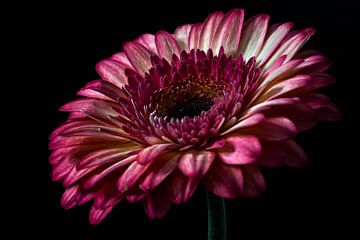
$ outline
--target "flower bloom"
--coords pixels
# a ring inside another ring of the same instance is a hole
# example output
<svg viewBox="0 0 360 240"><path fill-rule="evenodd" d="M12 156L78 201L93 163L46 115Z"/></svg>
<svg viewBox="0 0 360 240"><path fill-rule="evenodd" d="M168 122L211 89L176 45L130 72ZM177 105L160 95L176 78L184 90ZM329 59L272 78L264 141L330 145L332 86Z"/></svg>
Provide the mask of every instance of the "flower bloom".
<svg viewBox="0 0 360 240"><path fill-rule="evenodd" d="M249 197L257 196L265 189L265 181L258 167L276 167L282 165L301 167L306 161L305 153L294 141L296 134L312 127L321 120L337 120L340 116L339 112L326 96L312 91L333 83L334 79L324 72L330 67L330 61L320 53L313 51L298 51L315 31L309 28L298 31L291 30L293 23L269 24L269 16L264 14L255 16L244 21L244 10L235 9L224 14L220 12L213 13L202 23L181 25L173 34L163 31L154 34L144 34L135 40L124 44L123 51L99 62L96 67L101 79L90 82L77 93L83 98L71 102L61 107L62 111L70 112L69 119L51 134L49 147L52 151L49 162L53 165L52 176L54 181L62 180L66 189L61 200L62 206L67 209L94 200L90 213L90 223L97 224L124 198L131 202L142 200L147 214L150 218L162 218L172 205L186 202L200 184L214 194L224 198Z"/></svg>

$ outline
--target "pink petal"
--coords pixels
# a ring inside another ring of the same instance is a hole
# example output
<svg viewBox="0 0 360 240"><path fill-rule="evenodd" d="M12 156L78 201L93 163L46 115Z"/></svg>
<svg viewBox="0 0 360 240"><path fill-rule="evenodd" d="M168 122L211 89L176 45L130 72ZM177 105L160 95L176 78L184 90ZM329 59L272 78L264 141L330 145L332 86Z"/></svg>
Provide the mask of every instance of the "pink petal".
<svg viewBox="0 0 360 240"><path fill-rule="evenodd" d="M172 203L170 197L166 196L166 191L163 189L159 189L155 191L152 191L149 195L144 198L144 205L145 211L149 218L152 219L159 219L163 217L168 211L171 207Z"/></svg>
<svg viewBox="0 0 360 240"><path fill-rule="evenodd" d="M120 115L120 113L116 111L118 107L115 103L107 101L102 100L90 99L79 99L70 102L64 105L60 108L60 111L71 112L77 111L89 114L94 116L97 117L108 119L108 116L112 116L115 117Z"/></svg>
<svg viewBox="0 0 360 240"><path fill-rule="evenodd" d="M169 177L168 181L167 179L167 184L168 192L173 203L177 204L181 204L187 201L188 201L195 191L199 183L199 179L194 178L190 179L184 176L179 170L175 170Z"/></svg>
<svg viewBox="0 0 360 240"><path fill-rule="evenodd" d="M181 170L184 175L190 178L199 178L205 175L208 170L213 162L216 154L210 151L202 151L200 152L190 152L183 154L180 158L178 165L179 169Z"/></svg>
<svg viewBox="0 0 360 240"><path fill-rule="evenodd" d="M215 161L209 171L202 180L206 188L217 196L225 198L234 198L239 197L243 189L244 182L242 172L240 166L235 166L224 164L219 161Z"/></svg>
<svg viewBox="0 0 360 240"><path fill-rule="evenodd" d="M236 131L240 129L252 126L257 125L266 120L263 114L261 113L256 113L252 115L251 115L246 118L242 120L241 120L230 128L219 134L223 136Z"/></svg>
<svg viewBox="0 0 360 240"><path fill-rule="evenodd" d="M218 27L215 33L213 41L213 50L214 54L217 54L222 46L226 55L236 56L239 45L244 16L244 9L235 9L228 12L224 17Z"/></svg>
<svg viewBox="0 0 360 240"><path fill-rule="evenodd" d="M278 98L280 99L275 99L260 103L252 107L248 110L247 110L242 118L243 119L249 116L250 115L267 110L271 109L272 108L281 106L285 107L287 106L291 106L299 102L299 98Z"/></svg>
<svg viewBox="0 0 360 240"><path fill-rule="evenodd" d="M87 155L77 163L76 168L79 170L92 167L94 166L98 166L113 162L116 162L124 159L132 155L136 154L137 150L131 150L130 146L127 151L125 147L119 146L119 148L111 149L105 149L92 152L91 153Z"/></svg>
<svg viewBox="0 0 360 240"><path fill-rule="evenodd" d="M265 189L265 181L263 176L261 172L258 167L254 166L244 166L243 168L242 166L242 170L244 181L244 187L242 192L241 195L247 197L258 197Z"/></svg>
<svg viewBox="0 0 360 240"><path fill-rule="evenodd" d="M204 51L207 52L208 49L212 47L213 39L217 28L223 18L224 14L221 12L215 12L208 16L203 25L201 33L200 38L199 48Z"/></svg>
<svg viewBox="0 0 360 240"><path fill-rule="evenodd" d="M303 73L307 74L314 73L318 73L325 72L331 65L332 64L330 60L324 56L322 55L314 55L304 59L304 62L298 65L294 70L297 73Z"/></svg>
<svg viewBox="0 0 360 240"><path fill-rule="evenodd" d="M319 120L324 121L337 121L341 120L341 113L339 109L334 105L330 103L329 104L318 109L316 109L317 115L318 113Z"/></svg>
<svg viewBox="0 0 360 240"><path fill-rule="evenodd" d="M163 157L156 166L152 167L151 166L150 172L146 173L146 177L145 178L140 185L139 185L142 190L147 191L153 189L159 185L166 177L174 171L177 166L177 161L180 156L181 155L167 154L169 155Z"/></svg>
<svg viewBox="0 0 360 240"><path fill-rule="evenodd" d="M128 42L124 44L123 48L125 52L125 53L135 70L142 76L144 76L152 66L151 63L150 57L153 53L151 51L140 44L135 42Z"/></svg>
<svg viewBox="0 0 360 240"><path fill-rule="evenodd" d="M131 68L131 65L127 64L127 63L115 61L110 59L105 59L96 64L96 69L98 73L101 77L104 80L111 83L120 88L125 84L127 84L127 78L124 72L125 68Z"/></svg>
<svg viewBox="0 0 360 240"><path fill-rule="evenodd" d="M246 21L242 33L240 44L238 51L238 55L243 54L244 59L247 60L252 57L258 54L263 44L267 31L268 24L269 20L269 16L265 14L261 14L253 17Z"/></svg>
<svg viewBox="0 0 360 240"><path fill-rule="evenodd" d="M99 99L112 101L117 102L119 97L126 97L122 91L116 86L108 82L99 80L95 80L90 82L77 93L80 96L82 96L90 98L95 98Z"/></svg>
<svg viewBox="0 0 360 240"><path fill-rule="evenodd" d="M61 201L61 206L65 209L69 209L75 206L76 205L80 195L79 194L78 184L74 186L70 187L66 189L62 196Z"/></svg>
<svg viewBox="0 0 360 240"><path fill-rule="evenodd" d="M99 173L91 177L85 182L84 187L85 189L89 189L99 182L111 173L115 171L116 170L120 169L123 167L130 165L130 166L128 169L134 164L136 159L136 155L132 156L131 156L112 165L107 168Z"/></svg>
<svg viewBox="0 0 360 240"><path fill-rule="evenodd" d="M169 63L170 61L171 63L173 54L180 56L180 48L177 43L174 37L167 32L163 31L161 31L156 34L155 39L156 44L158 52L160 57L165 58Z"/></svg>
<svg viewBox="0 0 360 240"><path fill-rule="evenodd" d="M97 209L94 207L93 207L90 209L89 220L92 225L96 225L98 224L112 211L113 207L114 206L112 206L105 209Z"/></svg>
<svg viewBox="0 0 360 240"><path fill-rule="evenodd" d="M155 41L155 36L152 34L143 34L134 41L140 44L146 48L151 52L152 52L156 54L158 53Z"/></svg>
<svg viewBox="0 0 360 240"><path fill-rule="evenodd" d="M311 28L307 28L297 33L290 34L281 44L279 48L279 49L276 50L272 56L268 61L263 69L267 69L270 65L271 66L274 61L281 56L286 55L287 57L285 61L286 62L290 61L292 58L297 52L305 43L315 32L315 30Z"/></svg>
<svg viewBox="0 0 360 240"><path fill-rule="evenodd" d="M202 24L201 23L197 23L197 24L192 25L192 27L189 34L188 38L188 42L189 50L193 49L197 49L199 48L199 44L200 36L202 28Z"/></svg>
<svg viewBox="0 0 360 240"><path fill-rule="evenodd" d="M252 134L257 136L260 140L277 141L282 141L294 138L297 132L296 126L295 125L292 121L287 118L283 117L275 117L273 118L267 118L263 123L258 126L255 127L251 127L243 129L242 133L247 134Z"/></svg>
<svg viewBox="0 0 360 240"><path fill-rule="evenodd" d="M298 132L301 132L310 128L314 127L319 120L316 114L316 111L307 106L303 104L293 104L295 105L281 106L274 106L270 109L267 110L263 112L266 116L270 118L273 117L284 117L288 118L294 123L296 127Z"/></svg>
<svg viewBox="0 0 360 240"><path fill-rule="evenodd" d="M126 192L126 197L129 202L132 203L136 202L143 199L147 194L148 193L146 193L141 189L137 187L133 187L130 191Z"/></svg>
<svg viewBox="0 0 360 240"><path fill-rule="evenodd" d="M262 47L256 59L260 64L260 65L264 65L269 58L282 41L287 35L293 26L293 23L285 23L283 24L278 24L270 26L269 30L267 34Z"/></svg>
<svg viewBox="0 0 360 240"><path fill-rule="evenodd" d="M217 151L220 160L227 164L248 164L256 161L259 156L260 156L261 152L261 145L257 137L249 135L240 135L238 136L232 136L225 139L225 146Z"/></svg>
<svg viewBox="0 0 360 240"><path fill-rule="evenodd" d="M170 149L173 145L174 144L155 144L157 145L153 145L142 150L138 155L137 162L143 165L147 165L150 162L154 160L160 156L165 152Z"/></svg>
<svg viewBox="0 0 360 240"><path fill-rule="evenodd" d="M192 27L192 25L191 24L187 24L179 27L175 30L174 36L181 50L189 51L188 40L190 31Z"/></svg>
<svg viewBox="0 0 360 240"><path fill-rule="evenodd" d="M301 167L305 164L307 160L306 155L299 145L297 145L294 141L290 140L289 141L279 142L263 142L262 147L263 145L263 150L262 155L259 160L259 165L267 167L277 167L284 164L294 167Z"/></svg>
<svg viewBox="0 0 360 240"><path fill-rule="evenodd" d="M134 185L150 166L152 164L145 165L145 166L140 164L136 161L129 166L118 180L117 185L118 188L120 192L125 192L129 190Z"/></svg>

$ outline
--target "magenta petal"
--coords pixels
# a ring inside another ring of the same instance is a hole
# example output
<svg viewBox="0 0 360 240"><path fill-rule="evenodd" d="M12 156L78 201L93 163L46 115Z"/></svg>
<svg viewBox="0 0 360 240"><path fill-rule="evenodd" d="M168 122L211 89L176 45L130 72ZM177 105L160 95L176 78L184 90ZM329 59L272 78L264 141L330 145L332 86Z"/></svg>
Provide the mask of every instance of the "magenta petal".
<svg viewBox="0 0 360 240"><path fill-rule="evenodd" d="M245 129L244 130L245 133L252 134L256 135L259 139L263 140L274 141L282 141L294 138L297 132L297 129L295 125L292 121L287 118L283 117L277 117L275 118L269 118L263 123L260 126L251 128Z"/></svg>
<svg viewBox="0 0 360 240"><path fill-rule="evenodd" d="M91 208L89 216L89 220L91 224L96 225L98 224L112 211L113 207L114 206L112 206L105 209L97 209L94 207Z"/></svg>
<svg viewBox="0 0 360 240"><path fill-rule="evenodd" d="M90 82L80 90L77 94L80 96L82 96L90 98L95 98L99 99L112 101L117 102L120 96L121 97L125 97L125 96L118 86L116 86L108 82L100 80L96 80Z"/></svg>
<svg viewBox="0 0 360 240"><path fill-rule="evenodd" d="M174 145L172 144L158 144L151 146L144 149L138 154L137 162L143 165L146 165L157 158L162 154L168 150Z"/></svg>
<svg viewBox="0 0 360 240"><path fill-rule="evenodd" d="M200 41L199 46L200 49L206 52L208 49L213 47L213 40L216 30L222 19L224 15L222 12L214 12L205 20L200 37Z"/></svg>
<svg viewBox="0 0 360 240"><path fill-rule="evenodd" d="M265 69L272 65L272 64L277 58L281 56L286 55L287 57L285 61L286 62L292 59L292 58L297 52L305 43L315 32L315 30L311 28L309 28L298 32L298 33L289 34L289 36L281 43L280 48L276 50L272 56L268 61L264 67Z"/></svg>
<svg viewBox="0 0 360 240"><path fill-rule="evenodd" d="M192 29L192 25L191 24L187 24L179 27L175 30L174 36L181 50L189 51L188 41L190 30Z"/></svg>
<svg viewBox="0 0 360 240"><path fill-rule="evenodd" d="M192 25L192 27L189 33L188 40L188 42L189 50L193 49L197 49L199 48L199 44L200 36L202 28L202 24L200 23Z"/></svg>
<svg viewBox="0 0 360 240"><path fill-rule="evenodd" d="M261 144L256 136L246 135L239 135L237 136L232 136L225 139L225 146L217 151L220 160L227 164L248 164L256 161L259 156L260 156L261 152Z"/></svg>
<svg viewBox="0 0 360 240"><path fill-rule="evenodd" d="M144 198L144 205L145 211L149 218L154 219L159 219L163 217L168 211L171 207L172 203L170 198L167 196L165 191L160 191L164 189L159 189L157 190L152 192Z"/></svg>
<svg viewBox="0 0 360 240"><path fill-rule="evenodd" d="M127 84L127 78L124 71L127 68L131 68L130 62L129 64L125 64L122 62L120 62L108 59L106 59L101 61L96 65L96 70L103 80L107 81L115 85L120 88L125 84Z"/></svg>
<svg viewBox="0 0 360 240"><path fill-rule="evenodd" d="M243 23L244 15L244 9L235 9L230 11L224 16L215 33L213 41L214 46L213 51L216 55L223 46L225 54L235 56L237 52L239 46L242 27Z"/></svg>
<svg viewBox="0 0 360 240"><path fill-rule="evenodd" d="M132 165L129 164L135 163L136 157L136 155L134 155L113 164L104 170L97 174L92 176L85 182L84 187L85 189L89 189L92 188L92 187L111 173L126 166L130 165L129 169Z"/></svg>
<svg viewBox="0 0 360 240"><path fill-rule="evenodd" d="M151 51L140 44L135 42L126 42L123 47L127 57L136 71L142 76L152 67L150 57L153 53Z"/></svg>
<svg viewBox="0 0 360 240"><path fill-rule="evenodd" d="M143 34L138 38L134 41L140 44L149 50L154 53L158 53L155 41L155 36L152 34Z"/></svg>
<svg viewBox="0 0 360 240"><path fill-rule="evenodd" d="M76 205L79 198L78 185L77 185L70 187L65 190L62 196L61 201L61 206L65 209L69 209L75 206Z"/></svg>
<svg viewBox="0 0 360 240"><path fill-rule="evenodd" d="M200 152L190 152L183 154L180 158L178 165L179 169L181 170L184 175L190 178L199 178L205 175L214 160L215 157L215 153L210 151L202 151Z"/></svg>
<svg viewBox="0 0 360 240"><path fill-rule="evenodd" d="M243 179L243 175L240 166L235 166L224 164L216 160L208 172L204 177L203 182L206 188L217 196L225 198L234 198L240 196L243 189L244 180Z"/></svg>
<svg viewBox="0 0 360 240"><path fill-rule="evenodd" d="M177 166L177 161L180 155L172 155L170 154L166 157L162 158L160 163L150 169L150 172L147 173L145 178L140 185L139 185L142 190L147 191L153 189L159 185L166 177L174 171Z"/></svg>
<svg viewBox="0 0 360 240"><path fill-rule="evenodd" d="M244 187L242 192L241 195L247 197L258 197L265 189L265 180L259 168L255 166L244 166L243 168L242 166L242 170L244 181Z"/></svg>
<svg viewBox="0 0 360 240"><path fill-rule="evenodd" d="M255 113L255 114L248 116L242 120L235 124L230 128L221 133L221 135L226 135L232 132L238 131L240 129L252 126L257 125L266 120L263 114L261 113Z"/></svg>
<svg viewBox="0 0 360 240"><path fill-rule="evenodd" d="M267 32L268 23L270 18L267 14L262 14L252 17L251 19L247 20L245 24L242 32L241 41L239 47L238 54L243 54L244 59L247 60L252 57L257 55L262 47L265 36Z"/></svg>
<svg viewBox="0 0 360 240"><path fill-rule="evenodd" d="M272 54L278 47L282 41L287 35L293 26L293 23L286 23L282 24L278 24L270 26L262 47L259 54L258 53L257 60L261 65L261 66L270 58Z"/></svg>
<svg viewBox="0 0 360 240"><path fill-rule="evenodd" d="M118 178L117 186L120 192L124 192L128 191L145 172L150 166L152 164L145 165L145 166L140 164L136 161L135 161L128 167L119 179Z"/></svg>
<svg viewBox="0 0 360 240"><path fill-rule="evenodd" d="M170 176L167 184L168 192L173 203L177 204L181 204L189 200L190 198L193 194L197 187L199 183L199 179L195 179L195 178L190 179L184 176L179 170L175 170Z"/></svg>
<svg viewBox="0 0 360 240"><path fill-rule="evenodd" d="M180 49L174 37L169 34L170 33L163 31L161 31L156 34L155 39L156 44L159 55L164 58L169 62L171 62L173 54L180 56Z"/></svg>
<svg viewBox="0 0 360 240"><path fill-rule="evenodd" d="M294 167L301 167L305 164L307 160L306 155L299 145L290 139L289 141L279 142L263 142L262 147L263 145L263 151L259 161L259 166L272 167L277 167L284 164Z"/></svg>

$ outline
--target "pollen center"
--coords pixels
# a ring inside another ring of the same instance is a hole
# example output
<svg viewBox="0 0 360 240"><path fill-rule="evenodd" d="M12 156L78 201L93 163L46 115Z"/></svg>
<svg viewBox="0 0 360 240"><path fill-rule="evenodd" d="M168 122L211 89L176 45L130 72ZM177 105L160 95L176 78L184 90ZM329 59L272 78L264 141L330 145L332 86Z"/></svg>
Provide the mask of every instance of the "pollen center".
<svg viewBox="0 0 360 240"><path fill-rule="evenodd" d="M209 80L190 78L184 81L175 82L170 86L155 92L153 100L156 105L156 115L165 119L170 120L171 118L180 119L186 116L192 118L199 115L204 111L208 111L213 105L216 99L221 96L222 88L220 83Z"/></svg>

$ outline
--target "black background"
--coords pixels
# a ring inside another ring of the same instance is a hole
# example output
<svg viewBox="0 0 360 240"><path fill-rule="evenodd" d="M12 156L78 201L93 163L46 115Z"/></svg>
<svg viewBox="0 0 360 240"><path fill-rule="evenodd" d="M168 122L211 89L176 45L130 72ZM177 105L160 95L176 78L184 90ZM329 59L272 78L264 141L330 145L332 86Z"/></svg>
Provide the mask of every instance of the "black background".
<svg viewBox="0 0 360 240"><path fill-rule="evenodd" d="M349 220L357 211L350 205L355 202L354 195L355 189L351 186L355 178L351 171L359 157L353 153L356 142L349 139L350 134L355 135L355 129L350 128L352 111L356 111L355 104L357 96L352 93L359 78L354 76L357 69L350 65L354 62L355 40L358 28L351 6L345 1L336 4L329 1L218 1L202 3L194 1L171 1L164 3L130 1L113 4L45 4L33 5L34 10L28 11L23 23L27 29L22 33L23 39L31 43L29 63L34 65L26 83L31 80L31 97L27 98L33 107L27 117L32 119L31 136L27 141L31 157L27 158L30 176L21 185L21 196L19 205L30 211L18 213L15 217L16 224L22 223L26 232L51 239L61 237L87 239L206 239L207 223L205 192L200 188L188 203L173 207L161 221L151 221L146 217L141 203L134 204L122 203L98 226L91 226L88 222L89 204L66 211L61 208L60 199L63 189L60 183L53 183L50 178L50 166L47 161L48 155L48 136L54 128L66 119L66 114L56 111L62 104L76 98L75 93L89 81L98 78L94 68L95 63L121 50L122 43L135 38L145 32L154 33L161 29L173 32L178 25L203 21L209 13L218 10L226 11L236 7L245 7L247 17L260 13L270 13L272 23L294 21L296 29L312 26L318 31L305 47L320 50L335 62L330 71L337 79L336 84L324 90L343 113L343 120L335 123L322 123L312 130L300 134L297 140L308 154L309 164L303 169L282 168L264 171L268 189L258 199L237 199L227 201L229 239L253 239L259 237L292 239L296 237L304 238L337 236L345 240L354 226Z"/></svg>

